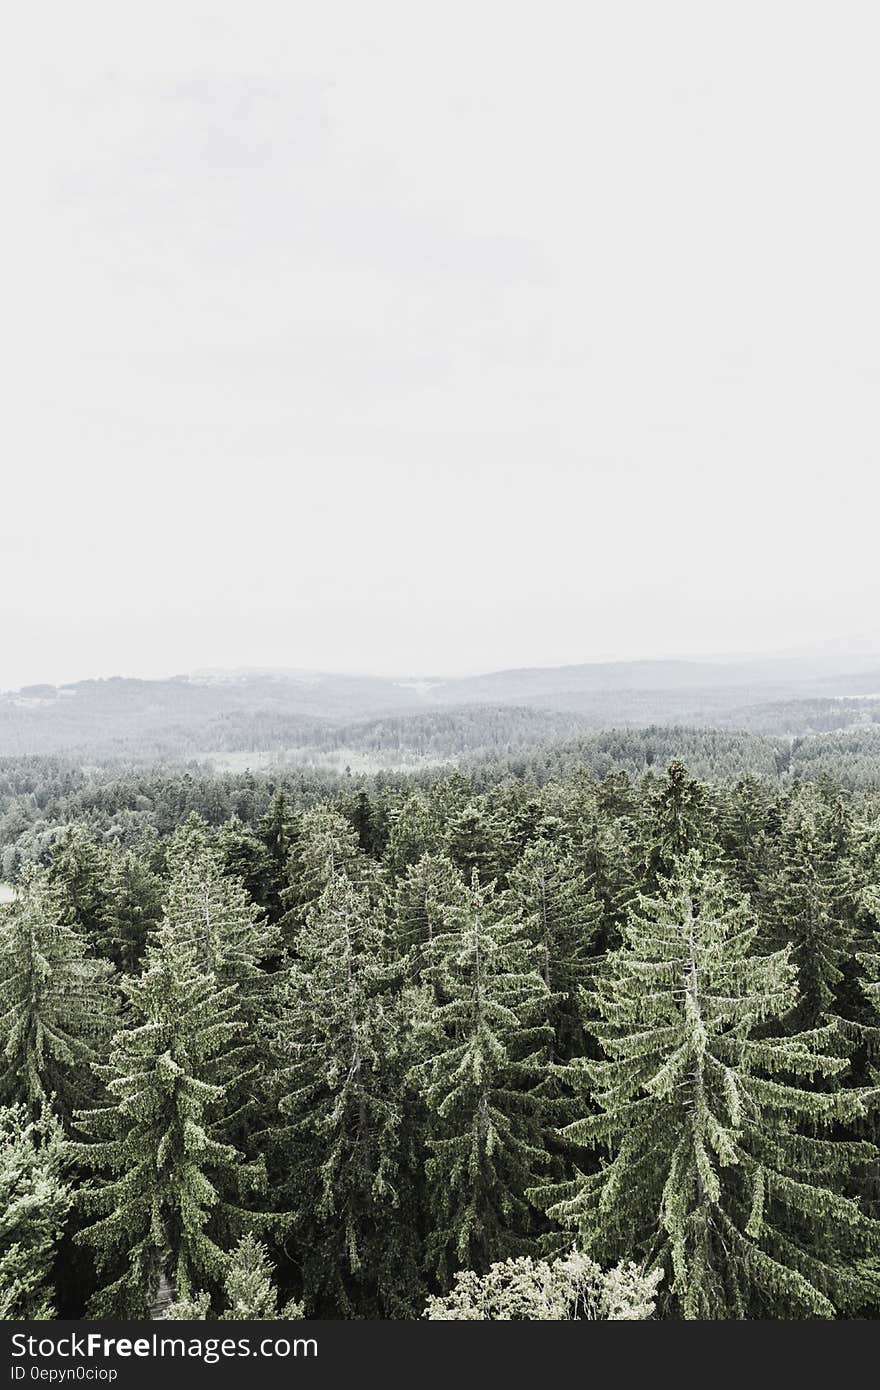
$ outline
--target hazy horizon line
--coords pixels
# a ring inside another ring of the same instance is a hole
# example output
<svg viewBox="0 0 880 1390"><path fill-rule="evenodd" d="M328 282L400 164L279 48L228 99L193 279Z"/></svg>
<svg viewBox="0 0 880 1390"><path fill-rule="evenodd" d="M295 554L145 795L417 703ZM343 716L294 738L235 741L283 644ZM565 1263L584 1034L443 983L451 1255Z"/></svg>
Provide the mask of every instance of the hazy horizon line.
<svg viewBox="0 0 880 1390"><path fill-rule="evenodd" d="M62 689L85 683L116 680L158 683L211 675L244 676L248 675L318 677L376 680L397 683L445 683L527 671L559 671L593 666L712 665L756 664L773 662L846 661L867 662L880 661L880 643L875 648L856 650L831 644L745 651L739 650L708 653L672 653L664 655L627 657L600 655L581 661L544 662L538 661L487 667L473 667L454 671L390 672L342 666L290 666L275 664L204 665L160 675L126 674L120 671L76 677L65 680L30 680L17 685L0 685L0 694L9 695L40 687Z"/></svg>

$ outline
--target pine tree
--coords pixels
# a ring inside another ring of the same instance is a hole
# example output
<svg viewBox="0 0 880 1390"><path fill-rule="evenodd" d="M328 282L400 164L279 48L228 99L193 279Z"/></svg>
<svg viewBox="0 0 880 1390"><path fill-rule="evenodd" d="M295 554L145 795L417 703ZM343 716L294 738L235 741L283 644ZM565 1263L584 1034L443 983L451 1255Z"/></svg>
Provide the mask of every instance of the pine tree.
<svg viewBox="0 0 880 1390"><path fill-rule="evenodd" d="M114 963L120 971L129 973L139 968L150 932L155 929L161 919L162 907L162 881L135 852L125 851L112 854L109 867L108 888L109 909L105 920L104 931L96 938L96 949Z"/></svg>
<svg viewBox="0 0 880 1390"><path fill-rule="evenodd" d="M446 820L444 828L444 851L469 880L475 870L482 882L496 881L503 871L506 845L506 826L486 797L473 797Z"/></svg>
<svg viewBox="0 0 880 1390"><path fill-rule="evenodd" d="M411 1249L397 1205L402 1202L401 1106L395 1065L400 1024L391 987L399 968L389 963L382 916L364 887L352 882L345 870L329 865L327 885L310 908L294 942L294 961L284 987L284 1007L278 1043L283 1093L279 1108L289 1123L274 1134L283 1160L282 1179L294 1214L294 1237L302 1258L304 1296L311 1316L327 1307L340 1309L344 1315L390 1316L409 1292Z"/></svg>
<svg viewBox="0 0 880 1390"><path fill-rule="evenodd" d="M0 1109L0 1320L42 1320L56 1317L52 1279L58 1244L69 1212L72 1197L63 1169L63 1133L59 1123L46 1108L36 1120L23 1105Z"/></svg>
<svg viewBox="0 0 880 1390"><path fill-rule="evenodd" d="M109 872L109 852L82 826L75 825L68 828L63 839L53 851L47 875L49 884L54 889L60 917L64 924L74 926L96 950L106 930L107 918L107 903L106 882Z"/></svg>
<svg viewBox="0 0 880 1390"><path fill-rule="evenodd" d="M279 928L267 922L256 905L251 902L241 881L224 873L221 849L198 827L190 826L171 840L168 857L171 874L167 885L163 938L192 951L196 963L221 988L232 987L243 1030L240 1040L224 1059L225 1071L217 1076L228 1088L225 1138L249 1152L251 1136L265 1121L269 1034L276 1020L276 981L265 967L281 958L282 946Z"/></svg>
<svg viewBox="0 0 880 1390"><path fill-rule="evenodd" d="M772 791L764 781L752 774L739 780L733 788L723 788L719 819L721 827L721 842L731 874L740 888L755 899L774 865L775 847L770 830Z"/></svg>
<svg viewBox="0 0 880 1390"><path fill-rule="evenodd" d="M631 817L628 799L632 792L627 778L623 777L626 793L618 792L618 779L609 776L597 787L580 784L567 816L567 841L601 909L601 928L596 944L603 951L619 944L620 930L630 904L634 901L640 867L638 856L638 838L634 812Z"/></svg>
<svg viewBox="0 0 880 1390"><path fill-rule="evenodd" d="M337 874L344 873L354 883L360 883L376 874L375 868L361 852L355 829L345 817L329 806L323 805L301 816L287 866L288 884L281 895L284 912L280 925L285 941L289 946L295 939L311 908Z"/></svg>
<svg viewBox="0 0 880 1390"><path fill-rule="evenodd" d="M360 849L367 855L378 858L382 855L387 838L387 828L381 804L378 800L372 800L364 788L360 787L346 808L346 817L354 828Z"/></svg>
<svg viewBox="0 0 880 1390"><path fill-rule="evenodd" d="M89 1065L99 1057L108 1036L113 1017L112 965L88 957L86 942L73 927L59 923L59 903L45 876L31 869L23 874L16 899L0 920L0 1097L5 1102L24 1101L36 1115L49 1098L63 1118L69 1118L74 1107L87 1102L97 1091Z"/></svg>
<svg viewBox="0 0 880 1390"><path fill-rule="evenodd" d="M257 822L255 830L269 857L269 867L263 879L262 896L255 899L267 910L270 921L275 922L280 920L284 912L281 895L287 884L287 867L295 832L284 791L275 791L269 812Z"/></svg>
<svg viewBox="0 0 880 1390"><path fill-rule="evenodd" d="M395 942L400 952L408 954L409 974L415 977L431 961L433 944L436 936L445 930L452 911L462 906L466 897L466 886L459 871L445 854L426 853L414 864L410 865L394 884L393 897L393 914Z"/></svg>
<svg viewBox="0 0 880 1390"><path fill-rule="evenodd" d="M190 946L201 965L221 985L236 984L243 1015L252 1023L249 1011L252 994L260 992L265 966L280 955L282 947L278 929L265 921L260 909L251 901L241 880L225 873L221 849L190 828L172 838L168 852L170 873L165 898L165 930L173 923L176 941Z"/></svg>
<svg viewBox="0 0 880 1390"><path fill-rule="evenodd" d="M608 772L595 786L593 795L598 812L603 819L626 823L636 821L639 809L639 797L632 781L625 771L618 770Z"/></svg>
<svg viewBox="0 0 880 1390"><path fill-rule="evenodd" d="M553 1040L547 1061L567 1060L582 1049L583 1038L577 989L585 982L601 926L601 909L576 859L543 837L531 844L511 874L508 898L512 917L524 921L529 938L538 948L539 969L549 995L554 996L548 1012L548 1020L553 1029Z"/></svg>
<svg viewBox="0 0 880 1390"><path fill-rule="evenodd" d="M645 804L647 847L645 857L646 891L653 891L661 881L673 871L676 860L691 851L695 850L710 858L716 848L714 819L706 787L690 775L682 762L675 760L669 764L665 778L651 788Z"/></svg>
<svg viewBox="0 0 880 1390"><path fill-rule="evenodd" d="M279 1310L277 1293L272 1280L273 1270L266 1248L251 1232L242 1237L232 1254L225 1282L225 1290L227 1307L223 1317L230 1320L300 1320L303 1316L302 1304L290 1302Z"/></svg>
<svg viewBox="0 0 880 1390"><path fill-rule="evenodd" d="M880 1075L877 1064L880 1059L880 1027L876 1015L880 1010L880 990L876 986L880 976L880 821L868 820L854 824L848 871L854 926L853 937L862 1010L853 1010L852 1031L862 1048L869 1072L875 1077Z"/></svg>
<svg viewBox="0 0 880 1390"><path fill-rule="evenodd" d="M835 1077L846 1063L828 1051L832 1027L788 1037L765 1037L766 1025L789 1012L796 994L788 948L768 956L751 955L757 931L745 901L733 896L718 869L703 868L693 854L680 864L659 895L641 898L626 927L623 947L609 957L588 1001L592 1030L606 1056L577 1063L592 1084L597 1111L568 1127L567 1138L582 1146L600 1146L608 1156L599 1169L543 1197L553 1218L579 1235L586 1251L601 1260L632 1256L669 1269L674 1309L687 1318L827 1316L861 1306L870 1291L853 1258L878 1243L880 1229L846 1193L847 1183L877 1162L873 1146L835 1139L834 1127L865 1113L866 1092L822 1089L822 1079Z"/></svg>
<svg viewBox="0 0 880 1390"><path fill-rule="evenodd" d="M860 982L864 994L873 1011L880 1014L880 885L872 884L865 893L865 907L872 915L876 924L875 929L866 943L869 949L857 952L857 960L861 970ZM869 1056L874 1064L870 1069L875 1084L880 1084L880 1068L875 1064L880 1048L880 1027L868 1027L863 1030L867 1043Z"/></svg>
<svg viewBox="0 0 880 1390"><path fill-rule="evenodd" d="M290 1301L279 1310L277 1293L272 1280L273 1271L266 1247L251 1233L246 1233L231 1254L224 1285L224 1307L221 1313L223 1320L301 1320L303 1316L302 1304ZM203 1292L188 1299L174 1301L165 1309L164 1318L174 1320L206 1320L210 1315L210 1296Z"/></svg>
<svg viewBox="0 0 880 1390"><path fill-rule="evenodd" d="M390 809L390 829L388 842L385 849L385 862L390 873L394 878L403 875L408 867L414 864L426 854L434 855L440 851L442 839L442 824L426 797L415 793L408 796Z"/></svg>
<svg viewBox="0 0 880 1390"><path fill-rule="evenodd" d="M850 1013L853 988L848 988L845 971L852 954L854 908L850 895L845 850L839 839L840 825L811 785L800 789L791 804L782 824L779 868L769 883L768 894L773 906L769 943L777 946L790 941L799 980L799 997L791 1019L791 1028L814 1028L833 1018Z"/></svg>
<svg viewBox="0 0 880 1390"><path fill-rule="evenodd" d="M161 919L161 880L136 853L102 846L82 827L72 827L52 856L47 878L57 897L60 922L75 928L99 955L109 960L121 971L129 972L137 968L146 945L147 936Z"/></svg>
<svg viewBox="0 0 880 1390"><path fill-rule="evenodd" d="M127 1026L116 1035L108 1065L99 1069L109 1096L108 1103L79 1115L79 1126L88 1141L70 1145L73 1158L96 1175L80 1194L82 1210L95 1221L78 1237L93 1249L99 1276L109 1279L89 1305L93 1316L144 1318L164 1279L179 1298L188 1299L201 1289L215 1290L222 1282L227 1266L226 1246L232 1236L254 1221L235 1204L242 1193L260 1190L261 1170L222 1138L229 1082L216 1079L227 1072L226 1059L243 1026L234 1002L235 986L220 989L191 944L182 941L166 921L148 952L143 975L122 981L129 1009Z"/></svg>
<svg viewBox="0 0 880 1390"><path fill-rule="evenodd" d="M484 1270L495 1260L523 1251L531 1232L531 1214L524 1192L544 1163L540 1129L540 1104L535 1092L537 1052L546 1045L550 1031L541 1022L547 1011L548 991L541 976L539 949L529 941L523 925L500 913L493 885L481 886L475 871L463 907L454 912L445 931L436 940L436 963L425 972L442 1001L414 1021L428 1055L411 1072L427 1104L429 1158L426 1164L432 1219L427 1259L444 1285L461 1264Z"/></svg>
<svg viewBox="0 0 880 1390"><path fill-rule="evenodd" d="M257 830L267 847L279 878L283 873L287 863L291 843L292 831L287 797L283 791L279 790L274 793L269 812L257 822Z"/></svg>
<svg viewBox="0 0 880 1390"><path fill-rule="evenodd" d="M276 882L274 861L270 850L258 831L236 820L231 820L219 829L216 838L216 845L221 861L223 873L242 883L250 899L274 921L280 914L280 902L277 898L277 890L281 885Z"/></svg>

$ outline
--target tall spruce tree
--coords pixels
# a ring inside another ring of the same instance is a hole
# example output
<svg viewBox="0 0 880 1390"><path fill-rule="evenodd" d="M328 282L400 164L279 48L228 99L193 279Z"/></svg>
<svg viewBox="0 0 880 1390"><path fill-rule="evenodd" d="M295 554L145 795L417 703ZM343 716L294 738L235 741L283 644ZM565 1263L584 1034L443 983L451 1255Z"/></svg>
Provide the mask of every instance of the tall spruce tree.
<svg viewBox="0 0 880 1390"><path fill-rule="evenodd" d="M434 855L441 849L443 830L441 818L433 812L432 805L423 794L414 793L409 795L390 811L390 827L388 843L385 848L385 860L391 874L397 877L403 874L409 865L413 865L427 853Z"/></svg>
<svg viewBox="0 0 880 1390"><path fill-rule="evenodd" d="M280 960L282 946L280 930L264 918L259 907L252 903L240 879L225 873L221 847L197 825L190 825L173 837L168 853L170 876L167 886L162 940L191 951L196 964L221 988L231 987L242 1024L241 1036L224 1060L218 1079L228 1086L224 1137L250 1153L251 1135L264 1124L267 1101L270 1035L276 1020L277 982L266 967Z"/></svg>
<svg viewBox="0 0 880 1390"><path fill-rule="evenodd" d="M90 1064L99 1058L109 1036L115 1008L111 964L89 957L86 940L72 927L59 922L59 902L45 875L29 868L21 878L17 898L0 919L0 1101L25 1102L36 1116L48 1099L66 1121L76 1106L86 1104L98 1091Z"/></svg>
<svg viewBox="0 0 880 1390"><path fill-rule="evenodd" d="M466 897L466 886L458 869L445 854L426 853L414 864L410 864L396 881L393 890L393 920L395 944L400 952L407 954L410 976L417 976L424 967L431 963L434 942L437 935L445 930L453 910L462 906Z"/></svg>
<svg viewBox="0 0 880 1390"><path fill-rule="evenodd" d="M690 775L684 764L676 759L670 763L664 778L650 786L644 806L646 847L645 860L645 888L653 892L661 881L673 871L677 859L692 851L698 851L709 858L717 848L714 816L706 786Z"/></svg>
<svg viewBox="0 0 880 1390"><path fill-rule="evenodd" d="M62 840L53 850L47 873L48 880L55 893L61 919L65 924L74 926L96 950L105 936L108 924L108 897L106 886L109 873L109 853L84 826L74 825L67 829Z"/></svg>
<svg viewBox="0 0 880 1390"><path fill-rule="evenodd" d="M119 970L128 973L137 969L142 959L150 932L160 923L162 910L162 881L146 862L134 851L115 851L110 856L107 890L108 903L103 922L103 930L96 936L96 950L114 963Z"/></svg>
<svg viewBox="0 0 880 1390"><path fill-rule="evenodd" d="M277 790L273 796L269 812L256 823L255 831L266 848L269 858L269 869L263 878L262 897L257 899L266 910L271 921L276 922L283 916L282 891L287 885L287 867L295 832L293 820L285 793Z"/></svg>
<svg viewBox="0 0 880 1390"><path fill-rule="evenodd" d="M428 1158L426 1166L432 1222L426 1259L444 1286L461 1265L483 1270L496 1260L525 1251L532 1233L532 1215L524 1192L545 1163L540 1126L541 1108L536 1091L538 1054L546 1045L550 1031L545 1023L549 993L540 972L540 948L529 940L524 925L504 914L492 885L481 886L475 870L464 904L453 911L445 931L437 937L435 962L425 973L441 1003L424 999L422 1016L413 1020L426 1054L411 1073L424 1098L428 1113Z"/></svg>
<svg viewBox="0 0 880 1390"><path fill-rule="evenodd" d="M772 788L761 779L752 774L740 779L733 787L722 788L719 817L721 843L730 872L740 888L754 899L759 895L768 876L775 865L775 843L770 831L773 796Z"/></svg>
<svg viewBox="0 0 880 1390"><path fill-rule="evenodd" d="M524 922L530 938L538 948L538 966L551 1001L547 1017L554 1032L547 1059L551 1063L570 1058L582 1049L583 1037L578 992L586 977L597 946L602 920L601 908L576 857L543 837L530 844L510 875L508 897L512 916Z"/></svg>
<svg viewBox="0 0 880 1390"><path fill-rule="evenodd" d="M279 1309L278 1294L273 1281L273 1269L266 1246L250 1232L242 1237L232 1254L225 1281L226 1309L223 1316L229 1320L297 1320L303 1317L302 1305L291 1301Z"/></svg>
<svg viewBox="0 0 880 1390"><path fill-rule="evenodd" d="M865 943L868 949L857 952L857 960L860 967L860 984L869 1005L876 1014L880 1014L880 885L873 884L865 891L864 908L873 916L875 926ZM862 1030L866 1045L872 1078L880 1086L880 1067L876 1064L880 1051L880 1027L870 1025Z"/></svg>
<svg viewBox="0 0 880 1390"><path fill-rule="evenodd" d="M239 1206L241 1198L260 1190L265 1175L221 1137L225 1129L227 1096L233 1084L228 1075L228 1056L244 1026L234 1001L235 985L219 988L191 941L182 941L173 924L166 921L148 951L143 976L126 978L122 985L128 1004L127 1024L116 1036L108 1064L98 1069L107 1087L108 1103L79 1115L79 1126L86 1139L69 1146L74 1160L95 1175L80 1192L81 1210L95 1220L77 1237L93 1249L99 1277L106 1280L89 1307L93 1316L144 1318L165 1283L177 1297L187 1300L204 1288L213 1294L222 1283L228 1261L226 1252L234 1237L254 1221Z"/></svg>
<svg viewBox="0 0 880 1390"><path fill-rule="evenodd" d="M767 895L773 907L768 939L771 945L792 944L792 960L798 969L799 995L791 1020L792 1029L816 1027L832 1018L851 1014L854 987L847 977L848 962L852 958L855 911L837 808L826 804L813 786L799 787L783 820L779 851L779 867L770 880Z"/></svg>
<svg viewBox="0 0 880 1390"><path fill-rule="evenodd" d="M48 872L48 880L57 898L60 922L75 927L97 954L111 961L118 970L129 972L137 968L144 951L148 934L161 920L161 881L145 860L132 851L102 845L83 827L73 826L53 853Z"/></svg>
<svg viewBox="0 0 880 1390"><path fill-rule="evenodd" d="M259 907L252 902L240 878L226 873L221 846L206 838L198 829L188 827L171 840L168 852L170 874L166 890L164 933L172 924L176 941L190 946L198 962L222 985L235 984L243 1016L253 1024L252 1011L264 990L265 967L279 958L282 948L279 930L265 920Z"/></svg>
<svg viewBox="0 0 880 1390"><path fill-rule="evenodd" d="M566 837L601 908L601 930L596 945L602 950L619 944L619 929L634 898L643 867L640 861L635 807L631 801L633 790L625 775L607 777L597 786L580 778L575 781L575 793L565 814Z"/></svg>
<svg viewBox="0 0 880 1390"><path fill-rule="evenodd" d="M322 805L300 817L287 864L287 887L280 893L284 912L280 925L285 943L289 946L293 943L310 910L337 875L343 872L351 882L357 884L377 876L378 870L362 853L355 828L342 814L330 806Z"/></svg>
<svg viewBox="0 0 880 1390"><path fill-rule="evenodd" d="M279 1178L294 1213L294 1240L301 1260L304 1297L310 1316L336 1308L344 1315L393 1316L419 1286L412 1269L412 1245L406 1234L405 1192L400 1133L402 1120L397 1060L400 1021L391 985L400 968L390 962L382 915L366 888L351 881L345 869L330 865L325 888L309 909L294 942L294 960L283 988L283 1011L278 1039L282 1123L274 1136L281 1163Z"/></svg>
<svg viewBox="0 0 880 1390"><path fill-rule="evenodd" d="M444 826L444 851L469 880L475 871L482 882L495 882L503 871L506 854L507 827L487 796L479 796L470 799L446 819Z"/></svg>
<svg viewBox="0 0 880 1390"><path fill-rule="evenodd" d="M829 1052L832 1027L787 1036L765 1037L767 1023L787 1015L797 994L788 948L765 957L751 954L757 931L745 901L732 895L721 873L688 856L656 897L643 897L627 923L622 948L610 956L587 1002L592 1030L606 1055L576 1063L590 1080L597 1110L567 1128L567 1138L582 1146L598 1146L606 1156L598 1169L543 1195L552 1217L579 1236L588 1252L603 1260L630 1256L668 1268L673 1311L687 1318L766 1317L825 1317L863 1307L872 1290L854 1259L879 1244L880 1228L847 1193L847 1185L878 1160L873 1145L836 1139L834 1127L864 1114L869 1093L823 1087L846 1063Z"/></svg>
<svg viewBox="0 0 880 1390"><path fill-rule="evenodd" d="M72 1196L64 1169L63 1130L47 1107L36 1120L24 1105L0 1108L0 1320L42 1320L56 1317L53 1271L59 1242L69 1213Z"/></svg>
<svg viewBox="0 0 880 1390"><path fill-rule="evenodd" d="M224 1285L224 1306L220 1314L223 1320L300 1320L303 1316L302 1304L291 1301L279 1309L278 1294L273 1282L273 1269L266 1246L250 1232L241 1238L230 1257ZM163 1315L166 1320L206 1320L210 1314L210 1296L203 1292L184 1300L178 1300L167 1306Z"/></svg>
<svg viewBox="0 0 880 1390"><path fill-rule="evenodd" d="M861 1071L860 1062L876 1080L880 1075L880 1020L876 1017L880 1009L880 989L871 989L880 978L880 963L876 959L880 954L880 821L872 819L869 812L868 819L857 819L853 825L847 872L850 884L850 899L853 909L853 947L856 960L858 990L861 1009L853 1008L848 1023L860 1054L855 1067Z"/></svg>
<svg viewBox="0 0 880 1390"><path fill-rule="evenodd" d="M276 880L276 866L271 851L257 830L233 818L219 829L216 839L217 849L221 857L224 873L242 883L252 901L274 921L280 914L280 901L277 897L277 890L281 885Z"/></svg>

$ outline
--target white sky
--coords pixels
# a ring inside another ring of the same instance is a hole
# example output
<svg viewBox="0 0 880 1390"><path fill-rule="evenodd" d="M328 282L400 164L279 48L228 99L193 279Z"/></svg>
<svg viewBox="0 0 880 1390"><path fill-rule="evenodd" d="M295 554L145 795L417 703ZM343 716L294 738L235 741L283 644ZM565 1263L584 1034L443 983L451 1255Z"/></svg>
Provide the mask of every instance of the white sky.
<svg viewBox="0 0 880 1390"><path fill-rule="evenodd" d="M13 218L4 229L4 459L0 498L0 686L110 674L159 675L206 665L286 665L411 674L598 659L776 649L832 639L880 648L878 524L880 493L880 195L877 176L879 11L874 3L446 1L442 2L62 3L15 7L0 63Z"/></svg>

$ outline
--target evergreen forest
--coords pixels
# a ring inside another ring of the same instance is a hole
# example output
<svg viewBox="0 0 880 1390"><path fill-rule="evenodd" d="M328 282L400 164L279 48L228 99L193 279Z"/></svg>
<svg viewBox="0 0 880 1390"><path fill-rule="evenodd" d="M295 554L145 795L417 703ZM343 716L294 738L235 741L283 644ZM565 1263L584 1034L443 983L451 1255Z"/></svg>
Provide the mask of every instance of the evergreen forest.
<svg viewBox="0 0 880 1390"><path fill-rule="evenodd" d="M471 766L359 776L303 771L216 774L199 768L85 768L55 756L0 759L0 1129L0 1306L3 1318L511 1318L836 1319L880 1316L880 791L838 757L794 762L751 736L668 730L611 734Z"/></svg>

